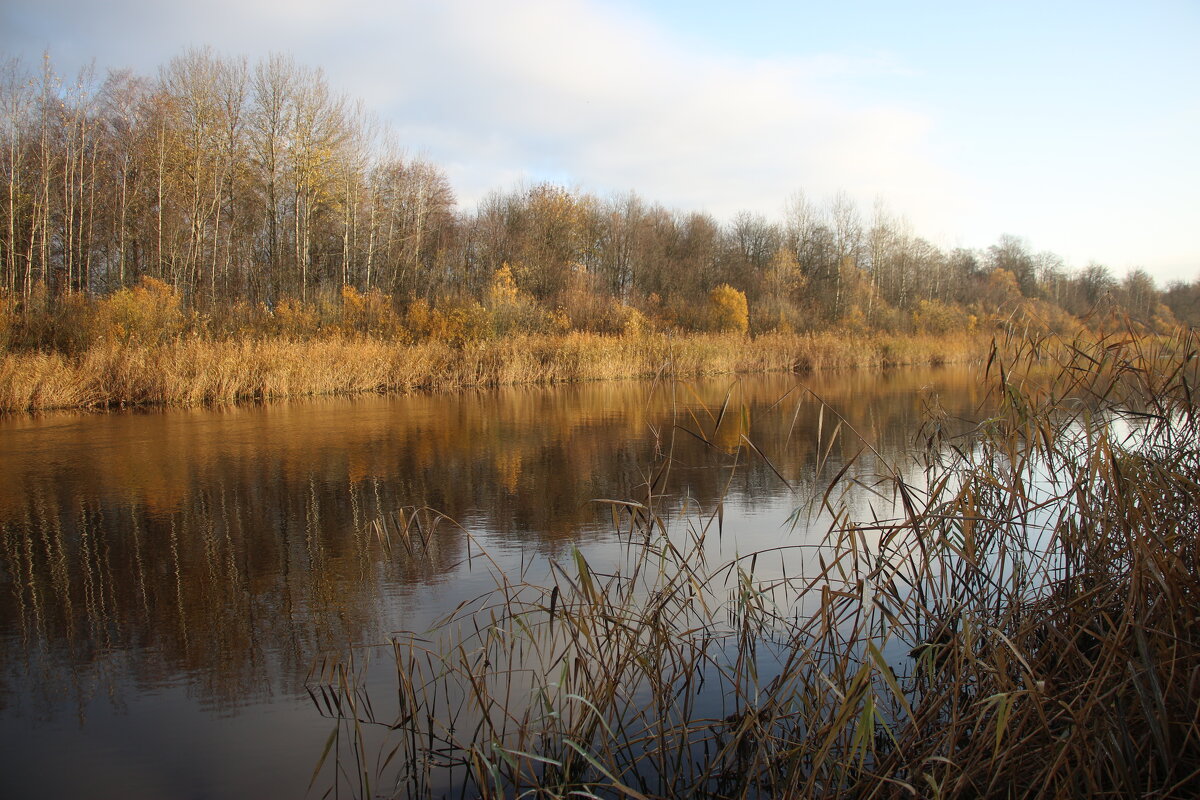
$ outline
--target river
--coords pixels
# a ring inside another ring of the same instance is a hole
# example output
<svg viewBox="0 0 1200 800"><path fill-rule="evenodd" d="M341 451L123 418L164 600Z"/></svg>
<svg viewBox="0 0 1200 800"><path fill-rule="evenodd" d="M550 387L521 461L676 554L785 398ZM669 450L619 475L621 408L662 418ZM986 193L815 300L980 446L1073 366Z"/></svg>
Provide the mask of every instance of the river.
<svg viewBox="0 0 1200 800"><path fill-rule="evenodd" d="M614 382L456 394L300 400L202 410L150 410L9 417L0 421L0 777L5 797L206 798L322 796L330 781L322 774L308 787L333 724L316 710L305 684L321 656L384 641L396 631L420 631L443 613L494 585L483 554L502 569L528 573L581 548L599 562L615 540L611 506L593 501L645 497L647 481L663 475L655 490L680 516L718 507L725 556L821 535L822 516L802 513L848 460L865 476L890 466L913 471L928 410L950 419L972 416L984 399L977 369L944 368L673 382ZM848 507L874 502L865 489Z"/></svg>

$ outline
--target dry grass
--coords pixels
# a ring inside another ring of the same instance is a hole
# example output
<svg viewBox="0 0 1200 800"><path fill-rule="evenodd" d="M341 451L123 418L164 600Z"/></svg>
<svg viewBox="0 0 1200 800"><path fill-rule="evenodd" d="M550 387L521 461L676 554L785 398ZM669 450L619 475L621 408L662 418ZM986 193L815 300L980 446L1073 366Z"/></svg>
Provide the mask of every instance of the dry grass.
<svg viewBox="0 0 1200 800"><path fill-rule="evenodd" d="M0 355L0 411L23 411L73 407L100 407L143 404L196 405L252 399L331 394L455 389L525 383L554 383L605 379L861 367L958 361L980 357L985 351L977 340L924 337L851 337L839 334L762 336L752 340L741 336L696 335L684 336L651 335L626 337L575 333L482 340L455 346L435 341L405 345L377 338L337 335L318 339L256 338L221 340L186 338L155 344L106 340L76 354L14 352Z"/></svg>
<svg viewBox="0 0 1200 800"><path fill-rule="evenodd" d="M338 721L322 762L336 764L336 785L361 795L500 797L1193 797L1200 794L1200 420L1194 396L1199 342L1183 334L1173 339L1112 338L1058 345L1054 374L1031 374L1046 354L1045 342L1017 341L995 351L988 368L996 403L969 440L944 440L936 411L923 432L930 447L920 486L887 468L870 488L894 509L880 518L855 519L838 499L849 484L843 470L820 500L835 520L805 574L765 568L801 545L711 564L705 542L721 525L717 513L681 527L665 520L655 491L671 461L648 480L644 496L612 505L629 548L622 568L600 574L578 553L542 583L496 571L496 592L462 608L431 633L395 639L396 716L376 714L353 661L323 663L309 682L316 702Z"/></svg>

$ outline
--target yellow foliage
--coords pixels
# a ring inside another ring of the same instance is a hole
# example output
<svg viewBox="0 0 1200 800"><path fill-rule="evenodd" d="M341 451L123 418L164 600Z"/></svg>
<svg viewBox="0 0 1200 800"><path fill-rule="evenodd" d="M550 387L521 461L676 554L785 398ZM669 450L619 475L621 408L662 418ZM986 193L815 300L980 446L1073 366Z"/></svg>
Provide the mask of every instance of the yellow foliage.
<svg viewBox="0 0 1200 800"><path fill-rule="evenodd" d="M137 342L149 344L169 340L181 332L184 321L180 295L171 285L145 275L136 286L120 290L95 303L92 314L91 327L96 338L124 343Z"/></svg>
<svg viewBox="0 0 1200 800"><path fill-rule="evenodd" d="M971 316L959 306L947 304L937 300L921 300L912 315L914 327L917 332L938 335L944 335L954 332L970 330L973 324Z"/></svg>
<svg viewBox="0 0 1200 800"><path fill-rule="evenodd" d="M1179 328L1179 323L1174 314L1167 306L1161 303L1156 303L1150 326L1157 333L1166 335L1171 333Z"/></svg>
<svg viewBox="0 0 1200 800"><path fill-rule="evenodd" d="M487 318L484 327L497 335L565 330L561 325L561 319L555 316L556 312L548 312L532 297L519 289L514 274L525 271L521 265L504 263L494 274L488 292L487 309L479 308ZM566 330L570 327L570 321L568 317Z"/></svg>
<svg viewBox="0 0 1200 800"><path fill-rule="evenodd" d="M620 305L619 310L621 321L621 334L630 337L639 337L652 331L651 321L639 310L630 306Z"/></svg>
<svg viewBox="0 0 1200 800"><path fill-rule="evenodd" d="M519 292L513 273L513 269L508 263L504 263L493 275L489 288L488 295L489 304L493 307L511 304L517 301Z"/></svg>
<svg viewBox="0 0 1200 800"><path fill-rule="evenodd" d="M433 318L434 311L426 299L422 298L417 298L410 303L405 316L405 324L410 333L417 338L429 338L436 325Z"/></svg>
<svg viewBox="0 0 1200 800"><path fill-rule="evenodd" d="M436 309L424 298L417 298L409 306L405 319L405 325L412 336L417 339L429 339L455 345L459 345L485 338L489 330L491 316L486 308L477 303L471 303L446 310Z"/></svg>
<svg viewBox="0 0 1200 800"><path fill-rule="evenodd" d="M843 317L840 321L840 327L844 330L859 335L865 335L869 327L866 315L861 306L855 303L850 305L846 310Z"/></svg>
<svg viewBox="0 0 1200 800"><path fill-rule="evenodd" d="M999 310L999 306L1004 306L1011 310L1012 304L1019 302L1022 297L1018 280L1011 271L1001 268L995 268L988 275L986 283L983 289L981 300L991 307L993 311Z"/></svg>
<svg viewBox="0 0 1200 800"><path fill-rule="evenodd" d="M317 309L310 305L306 305L296 298L284 297L276 305L272 315L274 323L271 327L273 332L279 335L294 337L305 337L315 332L319 326L319 315Z"/></svg>
<svg viewBox="0 0 1200 800"><path fill-rule="evenodd" d="M721 284L710 292L709 303L713 327L719 331L744 334L748 331L749 321L747 295L726 284Z"/></svg>
<svg viewBox="0 0 1200 800"><path fill-rule="evenodd" d="M547 319L549 332L554 333L565 333L571 329L571 319L566 310L562 307L558 307L547 314Z"/></svg>
<svg viewBox="0 0 1200 800"><path fill-rule="evenodd" d="M781 248L773 255L766 271L766 286L769 292L780 298L798 296L805 288L808 282L793 251L786 248Z"/></svg>
<svg viewBox="0 0 1200 800"><path fill-rule="evenodd" d="M752 329L755 334L772 332L784 334L791 334L805 329L807 321L804 312L798 304L784 296L776 295L766 295L757 302L753 316Z"/></svg>
<svg viewBox="0 0 1200 800"><path fill-rule="evenodd" d="M365 293L358 292L353 286L344 285L341 292L342 302L342 328L349 333L357 333L383 337L394 336L399 328L399 321L390 298L377 288L373 288Z"/></svg>

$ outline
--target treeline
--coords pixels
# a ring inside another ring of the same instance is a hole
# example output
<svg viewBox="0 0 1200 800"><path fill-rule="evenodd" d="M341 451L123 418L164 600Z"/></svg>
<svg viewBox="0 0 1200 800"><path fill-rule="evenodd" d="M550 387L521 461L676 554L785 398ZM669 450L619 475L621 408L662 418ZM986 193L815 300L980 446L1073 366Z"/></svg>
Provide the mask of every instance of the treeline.
<svg viewBox="0 0 1200 800"><path fill-rule="evenodd" d="M427 161L407 156L362 106L332 89L322 73L278 55L253 63L201 49L178 56L152 78L125 71L62 80L47 57L39 69L12 59L0 69L0 303L20 319L107 297L128 307L155 296L210 332L240 325L301 331L353 317L362 331L448 338L505 334L513 330L623 332L651 327L682 330L801 331L837 325L853 329L940 334L979 326L1022 310L1053 328L1069 327L1082 317L1120 313L1153 328L1200 320L1200 285L1179 284L1162 293L1142 269L1118 280L1100 264L1073 271L1053 254L1033 252L1022 239L1006 235L986 251L938 248L881 205L864 212L843 194L818 204L797 194L779 220L743 212L725 224L704 213L674 211L631 194L610 198L546 184L494 192L472 211L459 210L444 171ZM37 325L10 323L10 344L52 345Z"/></svg>

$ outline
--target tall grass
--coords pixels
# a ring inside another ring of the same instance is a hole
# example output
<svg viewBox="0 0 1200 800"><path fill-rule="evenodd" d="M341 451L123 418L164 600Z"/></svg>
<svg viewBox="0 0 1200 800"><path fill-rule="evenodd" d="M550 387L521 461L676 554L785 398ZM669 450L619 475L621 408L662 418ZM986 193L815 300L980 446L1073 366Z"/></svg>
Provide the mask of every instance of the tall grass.
<svg viewBox="0 0 1200 800"><path fill-rule="evenodd" d="M396 692L389 711L366 689L360 661L325 661L309 680L315 701L338 722L316 772L361 795L500 797L1191 797L1200 795L1200 421L1194 396L1199 342L1190 333L1167 339L1107 338L1058 346L1054 370L1033 369L1047 356L1043 341L1016 341L995 349L987 371L995 399L968 439L949 439L935 408L921 434L929 445L920 481L885 466L871 483L842 469L818 501L834 521L820 546L788 545L718 563L709 556L722 525L719 509L685 522L670 517L658 493L671 460L648 478L642 496L611 504L627 550L620 568L597 570L578 551L542 582L495 570L497 589L449 616L433 631L392 640ZM883 512L862 520L842 498L851 481L873 493ZM836 435L836 409L830 409L826 437Z"/></svg>
<svg viewBox="0 0 1200 800"><path fill-rule="evenodd" d="M603 379L857 367L957 361L980 357L985 351L976 340L927 337L852 337L837 335L765 335L752 340L743 336L697 335L679 336L657 335L615 336L581 333L518 336L470 341L454 345L433 339L411 345L369 336L338 333L321 338L293 339L282 337L217 339L182 337L163 342L105 339L75 354L20 351L0 354L0 411L152 404L193 405L249 399L427 389L442 390L524 383L552 383Z"/></svg>

